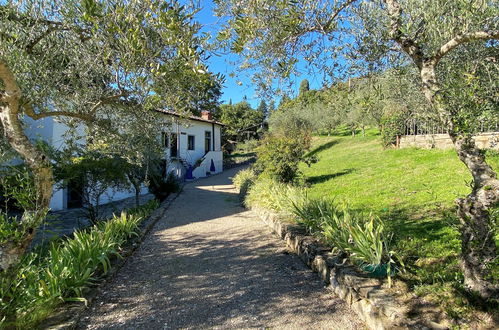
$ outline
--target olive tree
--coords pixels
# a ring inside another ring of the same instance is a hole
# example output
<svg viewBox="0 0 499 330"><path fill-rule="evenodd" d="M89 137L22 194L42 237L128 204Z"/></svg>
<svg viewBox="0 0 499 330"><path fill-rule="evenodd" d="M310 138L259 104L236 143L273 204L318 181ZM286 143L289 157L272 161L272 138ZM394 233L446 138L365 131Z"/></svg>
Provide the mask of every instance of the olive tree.
<svg viewBox="0 0 499 330"><path fill-rule="evenodd" d="M474 120L487 113L493 118L498 116L497 97L497 78L498 70L496 41L499 37L498 19L499 9L496 2L485 0L426 1L422 0L306 0L302 1L244 0L218 0L217 15L228 17L226 28L221 31L219 38L223 45L242 55L243 67L259 67L258 78L267 79L264 85L269 86L276 77L290 78L297 72L297 64L302 60L307 61L327 78L344 76L354 70L357 75L372 71L382 71L395 65L410 64L417 69L421 89L430 106L448 131L460 160L466 165L473 179L472 190L468 197L457 199L458 211L461 222L461 234L462 246L461 263L466 286L486 299L498 293L498 287L491 280L490 268L497 258L497 248L494 240L495 232L491 211L499 203L499 183L496 173L486 162L484 153L475 146L472 129Z"/></svg>
<svg viewBox="0 0 499 330"><path fill-rule="evenodd" d="M0 119L4 142L24 161L32 173L36 191L36 209L23 217L25 231L20 242L8 241L0 246L0 269L5 270L16 264L33 238L37 228L47 212L53 189L53 171L48 157L29 140L24 131L25 117L36 121L50 117L62 121L72 128L83 125L102 126L119 131L124 128L119 118L125 113L139 118L156 107L172 109L183 109L182 104L191 104L192 93L188 89L166 88L170 81L178 82L186 79L203 81L210 75L203 64L197 25L192 19L194 8L181 6L175 1L145 0L81 1L11 0L0 3Z"/></svg>

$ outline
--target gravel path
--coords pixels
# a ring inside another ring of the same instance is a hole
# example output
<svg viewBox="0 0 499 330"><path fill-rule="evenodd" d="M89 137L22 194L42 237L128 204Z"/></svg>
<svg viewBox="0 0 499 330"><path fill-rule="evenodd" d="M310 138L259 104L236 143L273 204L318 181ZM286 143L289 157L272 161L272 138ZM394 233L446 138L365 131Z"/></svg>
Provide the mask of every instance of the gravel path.
<svg viewBox="0 0 499 330"><path fill-rule="evenodd" d="M230 179L239 169L231 169L219 175L187 184L182 193L173 203L139 248L118 273L103 289L81 320L78 329L158 329L255 328L307 329L360 329L365 328L356 315L338 298L326 290L318 278L295 256L287 253L282 242L270 234L268 228L255 215L239 206L236 193Z"/></svg>

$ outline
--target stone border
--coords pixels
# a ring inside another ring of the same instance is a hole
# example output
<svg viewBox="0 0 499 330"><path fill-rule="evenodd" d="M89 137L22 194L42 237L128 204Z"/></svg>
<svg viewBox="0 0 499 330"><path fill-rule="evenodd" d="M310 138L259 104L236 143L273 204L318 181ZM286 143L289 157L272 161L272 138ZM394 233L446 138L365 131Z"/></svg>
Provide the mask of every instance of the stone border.
<svg viewBox="0 0 499 330"><path fill-rule="evenodd" d="M86 303L66 303L59 307L36 328L56 330L62 329L66 330L75 329L77 325L87 308L100 293L105 284L111 281L120 269L125 265L127 258L133 254L144 240L157 222L162 218L169 207L176 198L182 193L185 183L181 183L178 192L168 196L154 212L144 221L140 225L140 231L137 237L133 238L125 247L123 253L121 253L122 258L117 258L112 260L112 266L106 275L100 282L97 287L91 288L85 295Z"/></svg>
<svg viewBox="0 0 499 330"><path fill-rule="evenodd" d="M395 296L389 289L383 287L383 280L368 277L356 271L354 267L345 263L337 254L331 253L331 249L326 247L313 237L305 235L303 229L296 225L282 221L278 214L265 210L252 208L252 210L265 222L278 237L285 241L288 248L297 255L327 284L328 288L341 298L354 310L370 329L398 329L402 328L447 329L444 325L432 321L419 318L411 319L407 316L411 309L402 297Z"/></svg>

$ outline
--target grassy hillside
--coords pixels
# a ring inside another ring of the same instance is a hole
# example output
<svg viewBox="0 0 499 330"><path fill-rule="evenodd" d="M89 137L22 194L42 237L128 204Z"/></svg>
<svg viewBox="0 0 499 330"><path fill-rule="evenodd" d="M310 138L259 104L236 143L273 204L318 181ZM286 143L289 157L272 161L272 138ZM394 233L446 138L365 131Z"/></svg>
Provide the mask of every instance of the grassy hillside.
<svg viewBox="0 0 499 330"><path fill-rule="evenodd" d="M318 157L318 162L308 167L303 165L302 170L310 187L309 195L317 197L324 196L333 197L339 203L346 202L350 208L366 212L373 212L386 221L394 234L392 245L405 260L409 272L401 275L416 292L426 296L433 296L441 302L448 300L449 314L460 314L467 304L455 304L461 290L462 275L458 266L458 259L460 244L454 201L457 197L464 196L470 191L469 184L471 177L453 150L385 149L381 147L380 139L373 131L365 137L336 136L315 138L313 148L310 154ZM491 153L487 160L495 169L499 169L499 154ZM495 277L499 276L496 266Z"/></svg>

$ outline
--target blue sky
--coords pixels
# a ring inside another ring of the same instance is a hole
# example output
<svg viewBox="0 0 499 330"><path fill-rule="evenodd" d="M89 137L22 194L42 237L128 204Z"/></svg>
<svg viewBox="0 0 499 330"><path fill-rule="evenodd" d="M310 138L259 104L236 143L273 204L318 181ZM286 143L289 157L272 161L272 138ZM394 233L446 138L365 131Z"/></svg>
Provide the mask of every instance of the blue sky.
<svg viewBox="0 0 499 330"><path fill-rule="evenodd" d="M241 73L234 77L229 76L237 67L229 62L237 62L238 57L233 54L224 54L218 56L214 55L209 59L207 64L212 72L216 73L220 73L224 75L226 80L223 90L222 102L227 104L231 98L233 103L241 102L245 95L249 103L255 108L261 100L256 96L256 92L251 83L250 72ZM197 21L203 25L202 32L207 32L212 33L215 37L215 32L218 28L217 24L218 18L214 16L212 10L214 5L211 0L200 1L202 9L197 15ZM309 80L311 88L321 88L322 80L304 74L299 77L294 77L294 89L297 90L301 80L306 78ZM278 96L275 100L277 105L279 101Z"/></svg>

